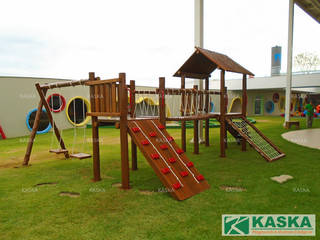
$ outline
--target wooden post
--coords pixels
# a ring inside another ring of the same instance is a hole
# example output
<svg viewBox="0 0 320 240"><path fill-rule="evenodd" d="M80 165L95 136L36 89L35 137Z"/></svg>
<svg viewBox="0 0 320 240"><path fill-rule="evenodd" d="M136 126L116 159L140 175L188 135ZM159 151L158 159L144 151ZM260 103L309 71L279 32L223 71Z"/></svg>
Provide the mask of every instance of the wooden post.
<svg viewBox="0 0 320 240"><path fill-rule="evenodd" d="M166 114L165 97L165 79L164 77L160 77L159 80L159 119L160 117L159 122L160 120L161 124L165 126L166 124Z"/></svg>
<svg viewBox="0 0 320 240"><path fill-rule="evenodd" d="M129 169L128 148L128 138L127 125L128 103L128 97L126 87L126 77L125 73L119 73L119 77L120 97L120 133L121 155L121 159L122 181L122 188L125 189L130 189L129 180Z"/></svg>
<svg viewBox="0 0 320 240"><path fill-rule="evenodd" d="M98 117L96 116L91 116L92 122L92 134L93 154L93 181L99 181L101 180L100 171L100 162L99 141L99 126ZM90 86L90 94L91 112L96 112L96 98L97 98L95 90L95 86ZM94 72L90 72L89 75L89 81L95 81L95 76Z"/></svg>
<svg viewBox="0 0 320 240"><path fill-rule="evenodd" d="M193 137L194 143L194 154L199 154L199 120L194 120L194 139ZM197 110L197 100L198 102L197 96L198 86L196 85L195 84L193 88L196 90L193 94L194 94L193 98L194 98L193 102L193 106L194 114L196 114Z"/></svg>
<svg viewBox="0 0 320 240"><path fill-rule="evenodd" d="M225 103L225 70L221 70L220 81L220 89L221 93L220 98L220 157L225 157L225 141L226 129L225 114L226 110Z"/></svg>
<svg viewBox="0 0 320 240"><path fill-rule="evenodd" d="M60 145L61 149L66 149L64 142L60 134L59 130L54 121L52 115L51 110L45 97L44 92L43 93L41 86L40 88L40 84L37 83L36 86L36 88L40 97L45 108L50 122L53 128L53 130ZM66 158L69 158L69 154L67 150L64 154Z"/></svg>
<svg viewBox="0 0 320 240"><path fill-rule="evenodd" d="M206 119L205 122L205 146L209 146L210 145L209 140L209 119ZM209 95L210 94L206 93L205 98L205 113L208 114L209 110ZM209 91L209 77L206 77L205 82L205 90L208 91Z"/></svg>
<svg viewBox="0 0 320 240"><path fill-rule="evenodd" d="M186 151L186 123L185 121L181 121L181 148L182 148L185 153ZM185 105L185 94L186 93L182 92L181 97L181 103L184 108L185 108L184 103ZM181 89L185 89L185 77L183 76L181 76ZM184 109L182 109L181 114L181 116L184 116Z"/></svg>
<svg viewBox="0 0 320 240"><path fill-rule="evenodd" d="M135 82L136 81L132 80L130 82L130 116L131 118L135 118ZM132 166L132 170L136 170L138 169L137 164L137 147L135 143L134 144L132 137L131 140L131 150Z"/></svg>
<svg viewBox="0 0 320 240"><path fill-rule="evenodd" d="M242 87L242 113L243 117L246 117L247 107L247 78L246 74L243 74ZM242 151L246 151L246 140L243 138L241 138L241 149Z"/></svg>
<svg viewBox="0 0 320 240"><path fill-rule="evenodd" d="M30 134L30 135L24 159L23 165L26 166L28 165L30 158L34 141L39 125L42 111L43 104L42 99L40 99L37 110L36 114L35 119L32 130ZM45 96L47 92L47 88L43 90L43 95Z"/></svg>

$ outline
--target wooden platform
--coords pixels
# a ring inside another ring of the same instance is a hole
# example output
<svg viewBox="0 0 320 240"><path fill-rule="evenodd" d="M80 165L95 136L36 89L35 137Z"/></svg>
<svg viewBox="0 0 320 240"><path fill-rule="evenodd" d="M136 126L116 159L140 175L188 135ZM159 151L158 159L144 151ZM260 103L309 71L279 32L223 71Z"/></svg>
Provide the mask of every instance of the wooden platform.
<svg viewBox="0 0 320 240"><path fill-rule="evenodd" d="M70 156L71 158L75 158L82 159L91 158L91 155L86 153L74 153L76 154L71 154Z"/></svg>
<svg viewBox="0 0 320 240"><path fill-rule="evenodd" d="M194 165L182 151L175 142L176 141L170 139L170 136L166 130L161 128L161 123L157 120L128 120L128 130L134 142L139 148L159 178L165 186L168 192L172 193L172 196L179 200L184 200L209 188L210 186L201 174L197 170Z"/></svg>
<svg viewBox="0 0 320 240"><path fill-rule="evenodd" d="M50 149L49 152L52 153L60 154L62 153L66 153L69 151L66 149Z"/></svg>

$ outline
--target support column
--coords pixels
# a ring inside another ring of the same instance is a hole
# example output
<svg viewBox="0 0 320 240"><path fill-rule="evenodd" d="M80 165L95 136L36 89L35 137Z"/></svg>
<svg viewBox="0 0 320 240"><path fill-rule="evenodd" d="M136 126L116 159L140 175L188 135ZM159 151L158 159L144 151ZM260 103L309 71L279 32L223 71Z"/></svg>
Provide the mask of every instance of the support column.
<svg viewBox="0 0 320 240"><path fill-rule="evenodd" d="M292 60L293 40L293 36L294 16L294 0L289 0L289 11L288 32L288 39L287 60L287 69L286 90L285 111L285 121L284 126L286 127L289 125L290 117L291 94L292 80Z"/></svg>
<svg viewBox="0 0 320 240"><path fill-rule="evenodd" d="M181 121L181 148L182 148L185 153L186 151L186 123L185 121ZM185 97L186 97L184 92L183 91L181 95L181 99L182 107L184 108L185 101ZM183 76L181 76L181 89L185 89L185 77ZM181 109L181 115L184 116L184 109Z"/></svg>
<svg viewBox="0 0 320 240"><path fill-rule="evenodd" d="M245 117L246 117L247 107L247 78L246 74L243 74L242 85L242 116ZM246 141L242 136L241 141L241 149L242 151L246 151Z"/></svg>
<svg viewBox="0 0 320 240"><path fill-rule="evenodd" d="M129 178L129 168L128 147L128 138L127 125L128 103L128 97L126 87L126 77L125 73L119 73L119 77L120 83L119 81L120 95L120 133L121 155L121 159L122 181L122 189L130 189Z"/></svg>
<svg viewBox="0 0 320 240"><path fill-rule="evenodd" d="M101 180L100 171L100 161L99 140L99 126L98 117L94 116L91 117L92 125L92 136L93 156L93 181L99 181ZM95 87L94 86L90 86L90 96L91 112L95 112L96 110L95 100L96 96L95 91ZM95 76L94 72L90 72L89 75L89 81L95 81Z"/></svg>
<svg viewBox="0 0 320 240"><path fill-rule="evenodd" d="M210 119L206 119L205 122L205 146L209 146L209 123ZM209 110L209 95L207 92L205 95L205 113L208 114ZM205 80L205 90L208 91L209 91L209 78L208 76Z"/></svg>
<svg viewBox="0 0 320 240"><path fill-rule="evenodd" d="M220 81L220 89L221 93L220 98L220 157L225 157L226 138L226 129L225 114L226 110L225 103L225 71L223 70L221 70Z"/></svg>
<svg viewBox="0 0 320 240"><path fill-rule="evenodd" d="M204 4L203 0L194 0L194 46L203 48L203 38L204 22L203 18L204 14L203 15ZM199 120L198 123L198 128L199 134L198 132L199 138L199 142L204 143L203 130L203 120ZM203 91L203 80L199 78L199 90ZM195 81L195 84L197 84L197 81Z"/></svg>
<svg viewBox="0 0 320 240"><path fill-rule="evenodd" d="M160 77L159 80L159 116L161 124L165 126L166 124L166 114L165 97L165 79L164 77Z"/></svg>
<svg viewBox="0 0 320 240"><path fill-rule="evenodd" d="M135 118L135 82L136 81L132 80L130 82L130 116L131 118ZM133 171L138 169L137 162L137 147L135 143L134 144L132 137L131 140L131 153L132 165L132 169Z"/></svg>

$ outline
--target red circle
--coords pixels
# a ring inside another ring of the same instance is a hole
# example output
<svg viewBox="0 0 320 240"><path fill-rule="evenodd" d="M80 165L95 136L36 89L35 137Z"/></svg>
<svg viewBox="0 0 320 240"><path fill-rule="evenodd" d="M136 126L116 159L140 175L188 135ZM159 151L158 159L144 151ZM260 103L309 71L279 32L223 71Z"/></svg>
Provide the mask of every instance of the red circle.
<svg viewBox="0 0 320 240"><path fill-rule="evenodd" d="M273 96L273 102L276 103L279 101L280 97L279 93L274 93Z"/></svg>
<svg viewBox="0 0 320 240"><path fill-rule="evenodd" d="M66 105L66 101L64 97L61 95L57 93L52 93L54 94L49 95L47 99L47 102L51 111L57 113L63 111ZM59 97L61 101L61 105L60 105L59 109L53 109L53 106L50 106L52 96L53 97L55 96Z"/></svg>

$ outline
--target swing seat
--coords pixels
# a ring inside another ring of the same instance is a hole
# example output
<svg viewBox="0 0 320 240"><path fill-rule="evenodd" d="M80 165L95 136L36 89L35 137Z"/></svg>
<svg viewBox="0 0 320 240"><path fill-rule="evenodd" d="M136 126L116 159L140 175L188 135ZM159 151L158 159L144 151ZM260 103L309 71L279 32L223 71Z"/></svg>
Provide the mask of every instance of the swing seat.
<svg viewBox="0 0 320 240"><path fill-rule="evenodd" d="M71 154L70 157L73 158L82 159L91 158L91 155L86 153L74 153L76 154Z"/></svg>
<svg viewBox="0 0 320 240"><path fill-rule="evenodd" d="M52 153L60 154L62 153L66 153L69 151L66 149L50 149L49 152Z"/></svg>

